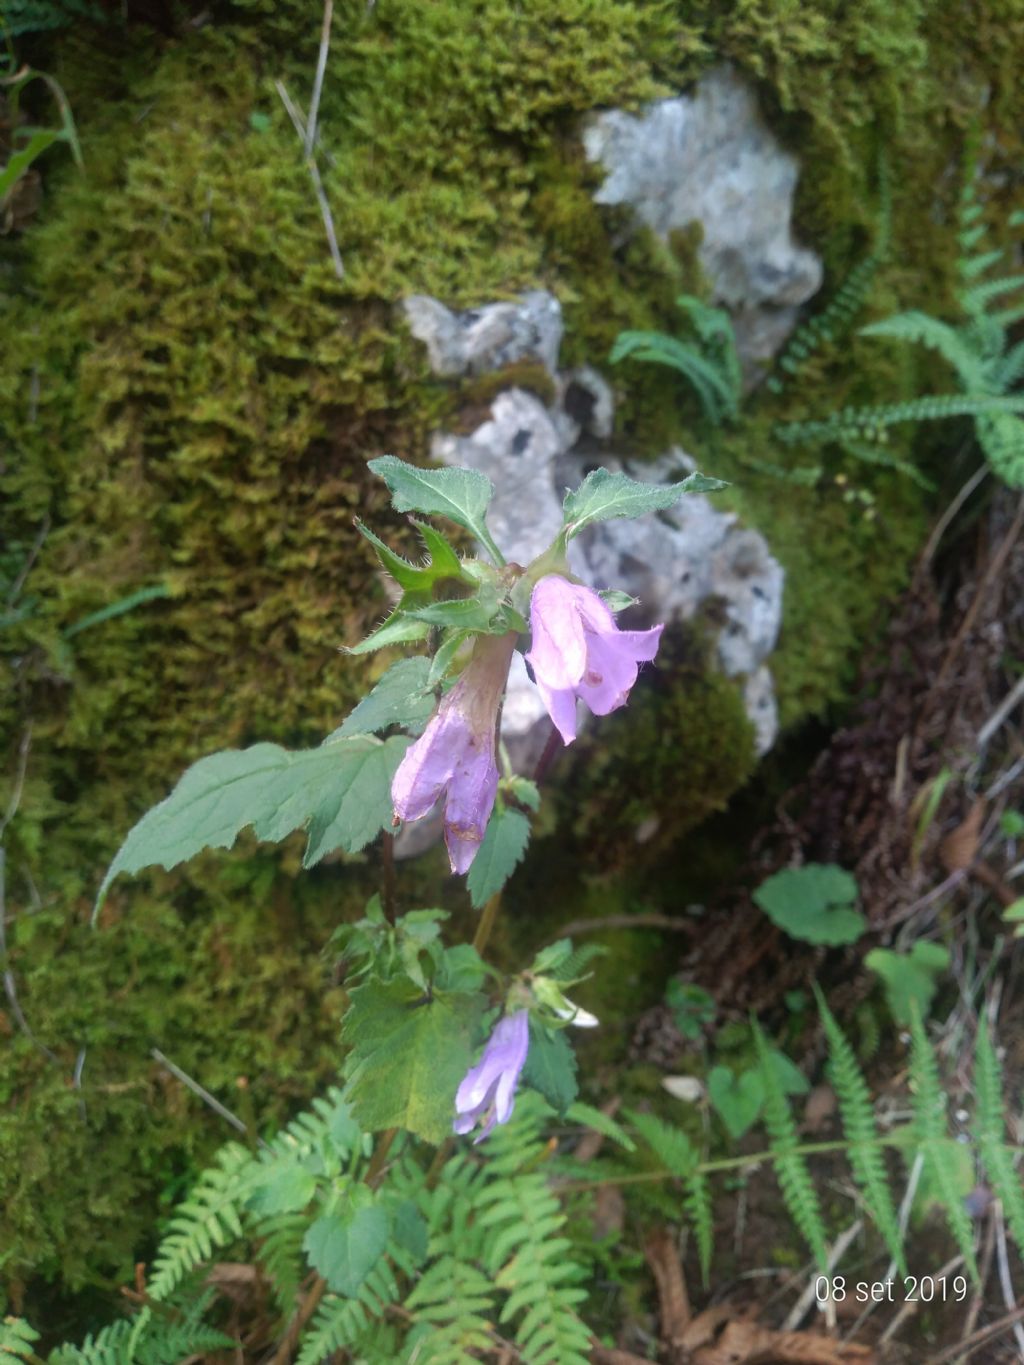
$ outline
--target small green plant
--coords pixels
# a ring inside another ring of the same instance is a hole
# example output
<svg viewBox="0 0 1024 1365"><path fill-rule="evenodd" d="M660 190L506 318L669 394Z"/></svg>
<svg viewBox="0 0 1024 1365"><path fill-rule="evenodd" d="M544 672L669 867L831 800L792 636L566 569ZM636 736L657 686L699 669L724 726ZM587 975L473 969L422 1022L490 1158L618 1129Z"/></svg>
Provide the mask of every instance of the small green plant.
<svg viewBox="0 0 1024 1365"><path fill-rule="evenodd" d="M56 142L67 144L77 164L81 167L82 158L71 109L60 85L49 74L24 66L18 69L12 56L8 61L8 73L0 78L0 89L3 93L7 108L7 118L11 126L11 147L6 163L0 167L0 210L20 180L38 157ZM41 127L19 124L21 94L34 81L42 81L49 90L58 106L60 121L56 127Z"/></svg>
<svg viewBox="0 0 1024 1365"><path fill-rule="evenodd" d="M882 948L873 949L865 958L865 965L881 978L889 1007L895 1021L902 1025L909 1025L915 1010L925 1017L938 988L941 976L949 968L949 952L943 945L922 940L914 943L910 952L905 954Z"/></svg>
<svg viewBox="0 0 1024 1365"><path fill-rule="evenodd" d="M809 943L834 946L855 942L866 931L867 923L863 915L853 908L858 898L858 886L852 875L837 866L810 863L796 868L787 868L766 879L753 893L754 900L775 924L792 937Z"/></svg>
<svg viewBox="0 0 1024 1365"><path fill-rule="evenodd" d="M894 463L885 447L889 428L899 424L971 416L977 440L993 472L1012 488L1024 487L1024 397L1014 392L1024 375L1024 341L1011 341L1013 329L1024 317L1024 303L1005 307L1002 301L1024 288L1024 273L992 274L1005 258L1004 250L986 248L983 209L974 187L972 169L962 192L959 213L958 300L962 316L948 323L919 310L905 311L860 329L861 335L923 345L934 351L954 368L959 392L931 395L905 402L844 409L821 421L788 423L775 429L779 439L790 444L834 442L862 458ZM1014 212L1009 219L1010 228L1024 227L1024 213Z"/></svg>
<svg viewBox="0 0 1024 1365"><path fill-rule="evenodd" d="M851 270L822 310L796 328L776 362L775 371L766 381L766 388L774 394L781 393L788 383L800 374L814 355L827 345L833 345L849 334L854 320L864 306L877 272L887 257L891 240L892 204L887 162L883 155L880 159L878 173L879 209L872 248Z"/></svg>
<svg viewBox="0 0 1024 1365"><path fill-rule="evenodd" d="M673 978L666 988L665 1001L682 1036L689 1041L698 1041L703 1035L705 1030L714 1020L717 1010L714 998L699 986Z"/></svg>
<svg viewBox="0 0 1024 1365"><path fill-rule="evenodd" d="M682 340L659 332L626 330L617 337L609 357L613 365L627 359L668 366L684 376L696 392L705 416L712 425L718 426L738 418L742 387L742 377L731 318L726 311L711 306L692 296L682 295L675 301L688 317L696 334L694 340Z"/></svg>

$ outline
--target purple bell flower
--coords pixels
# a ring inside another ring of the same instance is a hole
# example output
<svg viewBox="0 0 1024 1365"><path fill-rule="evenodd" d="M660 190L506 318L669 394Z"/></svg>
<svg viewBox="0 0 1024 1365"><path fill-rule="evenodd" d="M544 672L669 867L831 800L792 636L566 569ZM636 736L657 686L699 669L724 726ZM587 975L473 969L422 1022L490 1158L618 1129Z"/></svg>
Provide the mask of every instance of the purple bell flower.
<svg viewBox="0 0 1024 1365"><path fill-rule="evenodd" d="M467 1072L458 1089L455 1101L457 1116L452 1127L457 1134L466 1134L483 1120L483 1129L473 1141L481 1142L497 1123L505 1123L511 1117L516 1087L527 1056L529 1040L529 1018L527 1010L520 1010L501 1019L494 1029L479 1062Z"/></svg>
<svg viewBox="0 0 1024 1365"><path fill-rule="evenodd" d="M637 677L639 663L654 659L664 625L641 631L620 631L609 608L591 588L574 584L560 575L546 575L534 585L531 602L532 649L526 656L548 713L566 744L572 743L577 734L576 701L581 698L595 715L605 715L624 704Z"/></svg>
<svg viewBox="0 0 1024 1365"><path fill-rule="evenodd" d="M481 843L494 804L499 778L495 757L497 720L516 637L514 632L503 636L479 635L469 664L439 705L422 735L407 751L393 779L391 793L396 818L412 822L427 816L442 793L446 793L444 831L452 872L466 874Z"/></svg>

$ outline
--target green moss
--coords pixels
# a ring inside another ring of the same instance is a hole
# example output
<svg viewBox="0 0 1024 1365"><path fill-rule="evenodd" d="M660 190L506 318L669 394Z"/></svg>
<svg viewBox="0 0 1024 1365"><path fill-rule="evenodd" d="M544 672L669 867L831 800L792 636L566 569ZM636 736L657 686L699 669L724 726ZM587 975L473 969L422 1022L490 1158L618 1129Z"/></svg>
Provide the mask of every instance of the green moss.
<svg viewBox="0 0 1024 1365"><path fill-rule="evenodd" d="M723 805L754 768L753 734L737 684L711 667L708 649L699 630L675 627L663 636L657 669L643 676L631 695L629 707L583 733L567 780L559 792L565 823L592 869L609 871L623 865L635 865L642 849L645 859L654 856Z"/></svg>
<svg viewBox="0 0 1024 1365"><path fill-rule="evenodd" d="M22 1008L40 1047L0 1014L5 1037L0 1061L0 1243L9 1253L3 1272L16 1284L27 1272L77 1285L93 1280L125 1280L151 1240L160 1198L235 1133L152 1057L156 1047L244 1120L254 1135L268 1133L337 1074L342 991L328 982L317 954L339 911L366 899L359 877L327 868L297 889L266 853L231 862L211 855L193 870L203 887L202 914L172 908L166 900L171 878L154 878L149 895L136 888L129 907L113 905L98 933L57 907L18 917L9 931L10 960ZM71 1084L81 1055L80 1085Z"/></svg>

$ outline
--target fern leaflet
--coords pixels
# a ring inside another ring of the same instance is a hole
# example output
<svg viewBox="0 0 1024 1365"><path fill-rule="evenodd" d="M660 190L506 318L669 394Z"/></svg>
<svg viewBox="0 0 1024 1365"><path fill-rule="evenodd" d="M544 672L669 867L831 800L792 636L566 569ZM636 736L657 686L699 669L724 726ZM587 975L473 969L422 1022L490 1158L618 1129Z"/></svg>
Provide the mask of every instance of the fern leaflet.
<svg viewBox="0 0 1024 1365"><path fill-rule="evenodd" d="M1019 1249L1024 1253L1024 1197L1020 1177L1015 1169L1012 1149L1006 1144L1002 1101L1003 1089L1001 1069L983 1016L978 1023L975 1059L975 1076L977 1140L983 1166L994 1191L1002 1203L1007 1223Z"/></svg>
<svg viewBox="0 0 1024 1365"><path fill-rule="evenodd" d="M798 1136L790 1108L779 1082L764 1035L758 1024L754 1020L753 1029L760 1065L760 1073L765 1092L764 1116L777 1177L783 1197L794 1223L809 1245L820 1268L824 1271L828 1263L827 1235L813 1183L804 1159L797 1150Z"/></svg>
<svg viewBox="0 0 1024 1365"><path fill-rule="evenodd" d="M814 990L829 1045L832 1068L832 1078L842 1118L844 1136L849 1140L849 1158L854 1177L862 1193L865 1205L879 1230L892 1257L903 1275L907 1273L897 1214L891 1196L882 1153L878 1145L878 1136L870 1093L851 1046L828 1007L819 987L814 982Z"/></svg>
<svg viewBox="0 0 1024 1365"><path fill-rule="evenodd" d="M975 1257L973 1229L958 1188L956 1153L948 1136L945 1115L946 1104L940 1080L937 1060L927 1037L919 1009L912 1005L910 1078L915 1132L919 1149L940 1193L944 1214L975 1285L980 1281Z"/></svg>
<svg viewBox="0 0 1024 1365"><path fill-rule="evenodd" d="M185 1275L234 1237L242 1237L239 1209L248 1191L246 1176L250 1176L254 1164L248 1150L239 1144L230 1144L217 1155L216 1164L204 1171L191 1195L179 1209L171 1223L168 1235L163 1239L154 1262L154 1274L148 1285L149 1298L159 1301L167 1298L181 1282Z"/></svg>
<svg viewBox="0 0 1024 1365"><path fill-rule="evenodd" d="M32 1346L39 1338L39 1334L23 1318L5 1317L0 1323L0 1357L8 1356L27 1363L36 1359Z"/></svg>

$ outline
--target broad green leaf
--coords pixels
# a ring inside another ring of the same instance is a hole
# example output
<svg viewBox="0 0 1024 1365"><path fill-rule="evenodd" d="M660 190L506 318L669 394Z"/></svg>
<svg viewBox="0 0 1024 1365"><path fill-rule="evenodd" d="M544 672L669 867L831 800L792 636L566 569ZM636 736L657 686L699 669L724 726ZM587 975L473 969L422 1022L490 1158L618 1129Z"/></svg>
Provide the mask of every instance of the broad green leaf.
<svg viewBox="0 0 1024 1365"><path fill-rule="evenodd" d="M416 736L422 732L435 706L435 698L428 684L431 662L428 656L417 655L400 659L386 671L370 692L355 708L342 725L329 736L325 743L357 734L371 734L397 724Z"/></svg>
<svg viewBox="0 0 1024 1365"><path fill-rule="evenodd" d="M398 1245L411 1255L415 1264L420 1264L426 1256L429 1237L429 1230L426 1222L413 1200L406 1199L399 1202L392 1208L393 1236Z"/></svg>
<svg viewBox="0 0 1024 1365"><path fill-rule="evenodd" d="M437 987L445 991L466 992L475 992L482 987L488 969L476 949L470 944L464 943L445 948L435 980Z"/></svg>
<svg viewBox="0 0 1024 1365"><path fill-rule="evenodd" d="M577 490L567 493L563 506L566 539L571 539L587 526L596 522L614 518L633 518L674 505L684 494L716 491L727 486L723 481L694 473L678 483L661 485L634 480L621 473L612 473L602 467L590 473Z"/></svg>
<svg viewBox="0 0 1024 1365"><path fill-rule="evenodd" d="M523 1074L523 1081L541 1093L560 1115L564 1115L577 1096L576 1058L564 1030L551 1031L531 1018L529 1048Z"/></svg>
<svg viewBox="0 0 1024 1365"><path fill-rule="evenodd" d="M385 1251L390 1235L390 1221L384 1208L377 1204L370 1204L356 1209L322 1216L310 1226L303 1241L310 1263L327 1283L330 1289L349 1298L354 1297Z"/></svg>
<svg viewBox="0 0 1024 1365"><path fill-rule="evenodd" d="M343 1023L342 1038L352 1049L345 1067L349 1082L346 1094L358 1122L367 1132L399 1126L431 1143L440 1144L452 1131L455 1093L470 1064L474 1024L484 1005L483 997L475 993L423 992L407 979L396 978L386 983L374 978L350 991L350 1004Z"/></svg>
<svg viewBox="0 0 1024 1365"><path fill-rule="evenodd" d="M295 1161L282 1158L269 1164L261 1171L259 1179L248 1202L250 1207L261 1216L297 1212L305 1208L313 1197L317 1187L316 1177L306 1168Z"/></svg>
<svg viewBox="0 0 1024 1365"><path fill-rule="evenodd" d="M785 869L767 879L753 894L754 900L775 924L792 937L810 943L834 946L855 942L867 930L867 920L851 906L858 896L857 880L836 865L808 864L802 867Z"/></svg>
<svg viewBox="0 0 1024 1365"><path fill-rule="evenodd" d="M944 946L924 940L917 940L908 955L885 949L874 949L865 956L865 965L882 978L890 1009L897 1023L909 1026L916 1006L922 1018L926 1017L932 1000L938 988L938 979L949 967L949 952Z"/></svg>
<svg viewBox="0 0 1024 1365"><path fill-rule="evenodd" d="M483 840L468 874L467 885L473 905L479 909L497 892L501 890L524 855L530 834L530 821L523 813L509 807L497 806L492 814Z"/></svg>
<svg viewBox="0 0 1024 1365"><path fill-rule="evenodd" d="M392 494L393 505L398 512L416 512L442 516L468 530L490 549L494 546L484 520L493 492L493 486L487 477L477 472L461 469L424 470L391 456L384 456L368 462L368 468L384 480Z"/></svg>
<svg viewBox="0 0 1024 1365"><path fill-rule="evenodd" d="M719 1065L712 1068L707 1078L707 1089L711 1104L719 1114L731 1136L737 1140L756 1122L764 1103L764 1083L757 1070L747 1070L737 1077L728 1066Z"/></svg>
<svg viewBox="0 0 1024 1365"><path fill-rule="evenodd" d="M309 831L303 866L310 867L336 848L356 853L392 821L391 781L411 740L399 735L384 742L369 736L352 736L311 750L289 751L275 744L261 743L244 750L225 750L201 759L187 770L171 794L146 814L130 832L106 874L97 897L97 912L113 879L122 872L133 873L155 864L170 869L208 848L230 848L242 829L251 826L258 839L277 842L299 828Z"/></svg>

